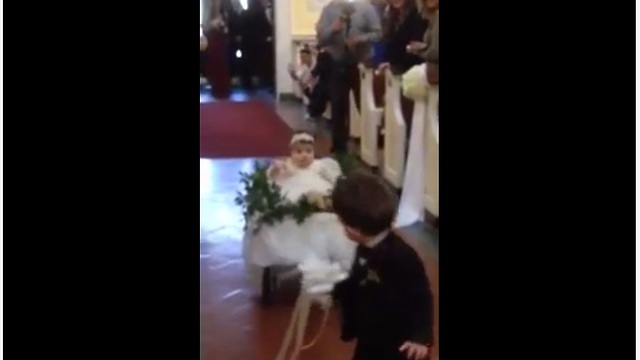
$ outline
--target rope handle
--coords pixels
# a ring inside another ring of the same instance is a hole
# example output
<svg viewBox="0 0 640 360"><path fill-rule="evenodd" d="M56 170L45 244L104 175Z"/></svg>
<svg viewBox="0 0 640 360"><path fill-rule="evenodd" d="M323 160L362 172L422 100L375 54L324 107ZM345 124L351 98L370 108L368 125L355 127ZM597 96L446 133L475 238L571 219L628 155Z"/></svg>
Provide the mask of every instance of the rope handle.
<svg viewBox="0 0 640 360"><path fill-rule="evenodd" d="M327 324L330 312L330 306L327 306L324 310L324 312L322 322L319 327L315 337L306 345L302 346L301 351L306 350L311 347L315 345L315 344L319 339L322 334L323 331Z"/></svg>
<svg viewBox="0 0 640 360"><path fill-rule="evenodd" d="M316 344L320 337L328 321L331 306L330 305L324 308L323 318L318 330L312 341L305 345L303 345L304 335L307 323L309 313L312 303L310 297L306 294L301 293L296 302L289 325L279 352L276 358L278 360L284 360L291 341L294 340L293 349L289 360L297 360L300 352L308 349Z"/></svg>

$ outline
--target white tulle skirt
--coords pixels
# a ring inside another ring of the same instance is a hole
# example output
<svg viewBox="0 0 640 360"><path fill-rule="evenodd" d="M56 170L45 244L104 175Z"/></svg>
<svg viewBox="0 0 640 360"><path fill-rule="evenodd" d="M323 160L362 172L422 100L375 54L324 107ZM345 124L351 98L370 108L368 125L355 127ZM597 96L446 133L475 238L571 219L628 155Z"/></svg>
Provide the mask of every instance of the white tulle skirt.
<svg viewBox="0 0 640 360"><path fill-rule="evenodd" d="M271 226L263 226L255 235L250 231L246 232L244 239L244 246L245 262L261 267L276 265L297 265L310 261L337 262L345 269L349 269L355 252L355 244L346 238L343 228L334 214L326 213L317 213L308 218L301 224L297 224L295 220L288 219L278 224Z"/></svg>
<svg viewBox="0 0 640 360"><path fill-rule="evenodd" d="M355 252L355 244L346 237L344 230L336 215L332 213L316 213L306 219L303 223L299 224L293 219L287 219L283 222L272 225L262 225L256 233L250 228L246 231L243 241L243 250L245 262L249 265L264 267L276 265L299 265L309 261L336 262L344 269L350 268ZM283 193L291 201L297 201L302 195L311 191L327 194L334 185L318 174L318 171L311 169L307 171L302 171L279 183ZM316 160L321 164L321 160Z"/></svg>

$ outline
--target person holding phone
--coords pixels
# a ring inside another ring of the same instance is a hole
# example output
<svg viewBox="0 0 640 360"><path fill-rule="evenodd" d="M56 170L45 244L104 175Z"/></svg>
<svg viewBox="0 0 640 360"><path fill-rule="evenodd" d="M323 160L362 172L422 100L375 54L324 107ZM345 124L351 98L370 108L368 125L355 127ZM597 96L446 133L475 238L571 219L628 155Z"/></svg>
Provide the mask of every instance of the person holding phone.
<svg viewBox="0 0 640 360"><path fill-rule="evenodd" d="M349 92L353 90L355 94L359 94L359 78L358 63L371 63L374 55L372 44L381 39L382 30L379 16L375 8L369 1L361 0L350 1L342 0L332 0L323 8L318 22L316 26L316 34L319 46L324 47L331 56L332 60L332 67L330 83L330 92L332 140L332 153L338 154L347 152L348 134Z"/></svg>
<svg viewBox="0 0 640 360"><path fill-rule="evenodd" d="M384 57L384 61L378 68L379 72L389 67L392 73L396 75L401 75L414 66L423 63L424 59L415 53L407 50L407 46L413 42L421 41L428 26L428 22L420 13L414 0L387 0L388 6L383 19L383 42L385 46Z"/></svg>

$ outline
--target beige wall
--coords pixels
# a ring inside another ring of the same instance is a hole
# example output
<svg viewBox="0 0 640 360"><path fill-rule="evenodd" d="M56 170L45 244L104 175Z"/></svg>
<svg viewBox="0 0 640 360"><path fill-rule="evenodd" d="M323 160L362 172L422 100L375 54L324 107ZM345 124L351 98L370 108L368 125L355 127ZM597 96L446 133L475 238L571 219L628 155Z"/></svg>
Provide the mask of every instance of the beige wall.
<svg viewBox="0 0 640 360"><path fill-rule="evenodd" d="M315 26L322 8L329 0L289 0L291 9L290 13L291 21L291 32L293 36L315 36Z"/></svg>
<svg viewBox="0 0 640 360"><path fill-rule="evenodd" d="M315 37L315 26L322 8L329 0L278 0L275 9L275 26L276 48L276 90L278 94L295 92L294 85L288 74L288 65L296 58L297 48L300 42L312 41Z"/></svg>

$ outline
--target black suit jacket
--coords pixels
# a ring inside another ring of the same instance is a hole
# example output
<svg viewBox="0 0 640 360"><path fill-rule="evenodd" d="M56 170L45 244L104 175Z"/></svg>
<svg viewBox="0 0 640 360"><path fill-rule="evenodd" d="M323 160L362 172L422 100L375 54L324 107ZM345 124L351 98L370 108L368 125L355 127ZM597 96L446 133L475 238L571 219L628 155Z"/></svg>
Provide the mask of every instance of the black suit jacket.
<svg viewBox="0 0 640 360"><path fill-rule="evenodd" d="M248 48L247 50L256 53L258 57L263 56L260 52L267 43L267 38L273 36L273 26L267 17L265 7L256 2L250 4L248 9L242 13L242 28L241 32L243 43Z"/></svg>
<svg viewBox="0 0 640 360"><path fill-rule="evenodd" d="M402 74L414 66L423 63L424 59L417 55L406 52L407 45L413 41L422 41L428 26L428 21L421 16L416 9L412 9L403 21L394 28L387 31L383 38L383 42L385 46L384 55L385 59L390 65L390 70L395 74Z"/></svg>
<svg viewBox="0 0 640 360"><path fill-rule="evenodd" d="M430 345L433 339L433 299L428 278L421 260L413 248L406 244L399 236L392 232L383 241L373 248L358 246L349 278L336 286L334 295L341 308L342 314L342 338L347 341L358 338L358 347L370 345L378 349L390 349L395 352L404 341L410 341Z"/></svg>

